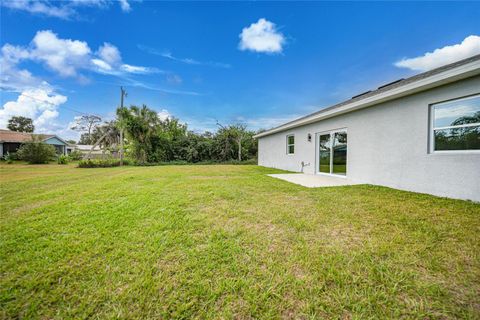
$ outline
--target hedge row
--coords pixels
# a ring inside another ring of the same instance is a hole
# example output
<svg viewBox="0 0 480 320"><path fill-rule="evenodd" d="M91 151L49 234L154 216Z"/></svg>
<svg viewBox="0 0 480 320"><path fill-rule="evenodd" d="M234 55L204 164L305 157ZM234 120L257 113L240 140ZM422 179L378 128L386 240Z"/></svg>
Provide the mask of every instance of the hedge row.
<svg viewBox="0 0 480 320"><path fill-rule="evenodd" d="M120 160L118 159L98 159L90 160L92 159L87 159L85 160L80 160L78 164L79 169L80 168L96 168L115 167L120 166ZM123 163L125 165L129 165L131 164L130 160L124 158Z"/></svg>
<svg viewBox="0 0 480 320"><path fill-rule="evenodd" d="M210 165L214 164L231 165L256 165L257 163L256 159L254 159L243 161L238 161L234 160L222 162L208 161L199 162L193 163L185 161L172 161L168 162L146 163L139 163L133 162L128 159L124 159L124 165L150 166L176 165ZM104 159L106 160L98 159L91 160L80 160L78 164L78 168L96 168L115 167L120 166L120 160L116 159Z"/></svg>

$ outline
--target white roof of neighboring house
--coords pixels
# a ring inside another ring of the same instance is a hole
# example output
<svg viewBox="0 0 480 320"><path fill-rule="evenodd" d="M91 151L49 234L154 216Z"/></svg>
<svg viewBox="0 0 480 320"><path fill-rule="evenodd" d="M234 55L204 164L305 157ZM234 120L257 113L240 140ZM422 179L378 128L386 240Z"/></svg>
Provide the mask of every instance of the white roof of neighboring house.
<svg viewBox="0 0 480 320"><path fill-rule="evenodd" d="M80 151L90 151L92 149L93 145L81 145L77 144L76 146L75 144L75 149L79 150ZM100 145L99 147L98 145L92 150L97 151L101 151Z"/></svg>
<svg viewBox="0 0 480 320"><path fill-rule="evenodd" d="M375 90L366 92L355 96L350 99L295 120L286 123L279 126L255 135L254 138L258 138L293 128L312 123L328 118L388 101L437 87L443 85L474 76L480 75L480 55L476 55L469 58L425 72L406 79L402 79L379 87Z"/></svg>

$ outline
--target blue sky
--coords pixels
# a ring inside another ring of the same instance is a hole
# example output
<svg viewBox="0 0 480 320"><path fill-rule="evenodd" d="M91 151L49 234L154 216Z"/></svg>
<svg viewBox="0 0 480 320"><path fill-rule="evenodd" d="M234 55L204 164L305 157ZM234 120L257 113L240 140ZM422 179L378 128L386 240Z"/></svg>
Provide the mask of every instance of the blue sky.
<svg viewBox="0 0 480 320"><path fill-rule="evenodd" d="M83 113L100 115L106 119L111 118L119 102L119 85L125 86L128 93L126 104L145 104L162 115L178 117L195 131L214 130L216 121L226 124L240 121L253 129L268 128L341 101L387 82L412 75L480 52L480 3L390 2L306 2L300 3L278 2L195 2L111 1L101 0L65 2L25 1L1 1L1 83L0 128L11 115L25 115L34 118L38 131L59 133L68 139L79 135L69 129L69 122Z"/></svg>

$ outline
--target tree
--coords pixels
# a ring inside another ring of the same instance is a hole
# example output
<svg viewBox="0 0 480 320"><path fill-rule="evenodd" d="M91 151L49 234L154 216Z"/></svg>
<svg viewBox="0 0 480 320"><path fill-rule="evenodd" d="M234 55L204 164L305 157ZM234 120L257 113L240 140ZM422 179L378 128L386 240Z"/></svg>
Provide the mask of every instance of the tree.
<svg viewBox="0 0 480 320"><path fill-rule="evenodd" d="M480 111L479 111L474 114L470 116L463 116L454 120L451 124L452 126L459 125L475 123L480 123Z"/></svg>
<svg viewBox="0 0 480 320"><path fill-rule="evenodd" d="M150 163L176 161L198 162L203 161L228 161L237 159L240 161L255 158L257 153L257 142L253 137L255 132L248 130L245 125L237 124L225 126L218 124L220 128L216 133L207 132L200 134L188 130L187 125L182 123L176 118L159 119L157 112L144 105L142 107L132 106L117 109L116 127L123 128L130 155L134 157L137 163ZM94 130L93 136L100 131L99 127Z"/></svg>
<svg viewBox="0 0 480 320"><path fill-rule="evenodd" d="M94 115L82 115L84 116L75 117L75 122L71 127L71 129L81 132L86 132L87 136L83 137L83 133L80 140L80 144L92 144L95 142L92 136L93 129L99 125L102 121L101 117Z"/></svg>
<svg viewBox="0 0 480 320"><path fill-rule="evenodd" d="M144 104L141 108L134 106L130 106L130 108L124 107L119 107L117 110L117 114L118 120L124 127L125 132L132 143L134 155L136 159L139 163L146 163L149 155L152 153L152 138L157 132L159 124L159 119L157 113L149 108Z"/></svg>
<svg viewBox="0 0 480 320"><path fill-rule="evenodd" d="M88 154L88 159L90 159L91 154L95 147L99 145L102 150L104 155L107 148L113 149L112 148L116 149L119 141L119 132L117 127L115 121L111 121L109 122L105 122L103 125L95 127L92 134L92 142L94 142Z"/></svg>
<svg viewBox="0 0 480 320"><path fill-rule="evenodd" d="M94 128L92 134L92 144L97 143L102 149L109 148L114 148L116 149L119 143L119 134L120 136L119 130L117 126L116 121L110 121L102 124Z"/></svg>
<svg viewBox="0 0 480 320"><path fill-rule="evenodd" d="M253 132L247 130L246 125L242 124L235 124L224 126L217 122L217 124L220 128L216 135L217 141L220 143L219 148L221 160L225 161L230 159L234 159L236 152L236 157L238 161L242 161L242 154L248 153L245 143L247 139L253 140Z"/></svg>
<svg viewBox="0 0 480 320"><path fill-rule="evenodd" d="M247 134L246 130L246 126L242 124L238 124L234 125L231 125L229 129L233 131L233 134L234 138L237 143L238 153L238 161L242 161L242 142L245 138Z"/></svg>
<svg viewBox="0 0 480 320"><path fill-rule="evenodd" d="M25 117L21 116L13 116L12 118L8 120L8 123L7 128L12 131L22 132L33 133L34 131L34 127L32 119L30 118Z"/></svg>
<svg viewBox="0 0 480 320"><path fill-rule="evenodd" d="M78 142L79 145L87 145L91 144L90 137L88 133L82 133L80 136L80 138ZM93 136L92 139L94 139Z"/></svg>

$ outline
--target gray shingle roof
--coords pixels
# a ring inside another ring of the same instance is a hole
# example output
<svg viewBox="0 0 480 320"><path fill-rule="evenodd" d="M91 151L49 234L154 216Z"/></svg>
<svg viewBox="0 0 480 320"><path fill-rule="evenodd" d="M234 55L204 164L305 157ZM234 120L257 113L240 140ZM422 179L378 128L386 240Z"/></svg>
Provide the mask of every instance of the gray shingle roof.
<svg viewBox="0 0 480 320"><path fill-rule="evenodd" d="M2 129L0 129L0 142L20 143L32 141L34 137L36 137L42 141L48 140L49 139L53 137L59 138L55 135L51 134L36 134L20 132L13 131Z"/></svg>

